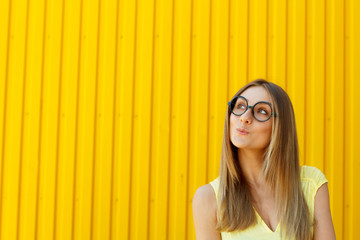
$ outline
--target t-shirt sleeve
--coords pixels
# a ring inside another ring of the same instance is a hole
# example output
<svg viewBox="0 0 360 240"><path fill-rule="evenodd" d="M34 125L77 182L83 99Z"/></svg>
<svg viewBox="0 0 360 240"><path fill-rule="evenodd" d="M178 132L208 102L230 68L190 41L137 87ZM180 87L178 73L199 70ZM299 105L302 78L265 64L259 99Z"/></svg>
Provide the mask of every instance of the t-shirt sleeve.
<svg viewBox="0 0 360 240"><path fill-rule="evenodd" d="M314 167L314 179L316 186L316 190L321 187L324 183L327 183L328 181L325 176L322 172L322 171Z"/></svg>
<svg viewBox="0 0 360 240"><path fill-rule="evenodd" d="M324 184L328 182L328 181L322 171L315 167L309 166L302 166L301 169L301 182L304 195L306 201L308 205L311 219L314 221L314 217L315 197L317 192L320 187ZM313 227L312 230L313 232Z"/></svg>
<svg viewBox="0 0 360 240"><path fill-rule="evenodd" d="M301 175L302 181L306 180L309 184L310 182L311 188L309 185L310 194L312 199L314 199L317 191L322 185L328 182L328 181L322 171L315 167L309 166L302 166L302 173Z"/></svg>

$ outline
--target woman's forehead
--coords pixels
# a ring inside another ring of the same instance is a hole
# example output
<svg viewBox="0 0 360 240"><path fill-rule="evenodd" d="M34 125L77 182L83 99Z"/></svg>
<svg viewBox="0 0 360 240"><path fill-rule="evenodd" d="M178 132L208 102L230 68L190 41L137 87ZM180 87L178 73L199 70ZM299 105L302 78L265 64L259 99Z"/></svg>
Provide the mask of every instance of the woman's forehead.
<svg viewBox="0 0 360 240"><path fill-rule="evenodd" d="M272 102L271 101L271 99L268 93L264 87L260 86L254 86L247 89L243 92L240 95L244 97L248 100L248 104L252 105L260 101Z"/></svg>

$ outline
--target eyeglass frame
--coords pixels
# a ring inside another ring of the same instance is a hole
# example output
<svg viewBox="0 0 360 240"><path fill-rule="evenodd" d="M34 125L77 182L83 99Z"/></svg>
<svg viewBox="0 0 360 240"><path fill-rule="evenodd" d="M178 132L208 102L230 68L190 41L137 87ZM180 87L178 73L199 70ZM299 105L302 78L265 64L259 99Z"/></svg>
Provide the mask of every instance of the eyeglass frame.
<svg viewBox="0 0 360 240"><path fill-rule="evenodd" d="M277 117L276 113L274 112L270 103L265 101L260 101L251 106L248 104L248 100L244 97L240 95L231 99L228 103L229 108L230 112L236 116L240 116L246 113L246 112L250 107L251 109L252 115L254 119L260 122L264 122L268 121L271 117L272 116ZM258 103L264 103L268 105L269 105L270 109L271 109L271 113L267 120L259 120L255 117L254 108ZM237 98L241 98L245 100L246 104L246 108L244 112L240 114L235 114L232 110L231 106L231 102L235 99L239 99Z"/></svg>

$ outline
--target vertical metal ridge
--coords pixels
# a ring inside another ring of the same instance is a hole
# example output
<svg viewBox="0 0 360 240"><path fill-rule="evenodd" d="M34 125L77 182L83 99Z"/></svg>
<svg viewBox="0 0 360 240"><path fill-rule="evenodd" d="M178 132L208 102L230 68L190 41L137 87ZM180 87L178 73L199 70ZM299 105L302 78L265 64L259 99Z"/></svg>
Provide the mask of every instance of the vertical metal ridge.
<svg viewBox="0 0 360 240"><path fill-rule="evenodd" d="M96 81L95 82L95 101L94 122L94 128L93 149L93 154L92 183L91 204L90 227L91 231L90 238L92 240L94 237L94 213L95 209L94 202L95 192L96 170L96 155L97 146L96 144L97 132L98 104L98 93L99 71L99 63L100 41L101 19L101 0L98 0L98 16L97 37L96 62L95 77Z"/></svg>
<svg viewBox="0 0 360 240"><path fill-rule="evenodd" d="M170 182L171 160L171 150L172 146L171 142L172 130L172 116L173 112L172 108L173 100L173 79L174 57L174 44L175 14L175 0L172 0L173 4L172 5L172 22L171 49L171 53L170 74L170 92L171 90L170 99L170 104L169 102L170 109L169 114L170 112L169 123L169 137L168 150L169 148L168 155L168 160L169 158L167 173L168 184L167 187L167 202L166 209L167 207L166 216L166 239L169 239L169 227L170 197Z"/></svg>
<svg viewBox="0 0 360 240"><path fill-rule="evenodd" d="M226 93L226 97L229 98L229 94L230 70L230 63L231 59L230 54L231 44L231 0L228 0L228 36L227 57L227 61L228 59L227 66L227 84Z"/></svg>
<svg viewBox="0 0 360 240"><path fill-rule="evenodd" d="M8 29L7 34L8 32L7 40L6 61L5 73L4 100L4 107L3 124L2 129L3 127L2 142L1 164L0 189L0 236L1 238L2 228L2 218L3 195L4 169L5 163L4 165L5 159L5 146L6 126L7 104L8 86L9 76L8 78L9 72L9 60L11 41L10 42L11 36L11 28L12 6L12 2L13 1L9 0L9 5L8 12L9 10L8 21Z"/></svg>
<svg viewBox="0 0 360 240"><path fill-rule="evenodd" d="M118 0L116 5L116 9L115 40L115 48L114 53L115 51L114 64L114 86L113 97L114 101L113 106L113 118L112 145L111 166L111 173L110 180L111 178L110 187L110 208L109 235L109 239L112 240L113 238L112 230L113 228L113 216L114 194L114 181L115 151L115 144L116 136L115 138L116 129L117 123L116 125L117 114L116 109L117 111L117 81L118 73L117 69L118 59L118 44L119 36L118 38L119 32L119 5L120 7L119 0Z"/></svg>
<svg viewBox="0 0 360 240"><path fill-rule="evenodd" d="M78 62L77 83L76 103L75 130L75 136L74 157L74 163L73 176L73 203L72 214L71 235L72 239L74 239L75 233L74 227L75 223L76 202L77 178L77 171L78 165L77 161L78 145L78 135L79 129L78 131L79 121L79 100L80 90L79 90L81 86L80 84L81 72L81 57L82 49L81 51L82 39L82 27L83 5L83 0L80 0L80 7L79 26L79 30L78 51Z"/></svg>
<svg viewBox="0 0 360 240"><path fill-rule="evenodd" d="M307 42L308 36L308 0L305 0L305 31L304 29L305 34L304 38L305 40L304 45L305 50L304 63L304 96L305 94L304 99L305 113L305 115L307 110L306 106L308 102L307 99L308 93L307 95L307 90L308 84L307 85L308 76L307 78L308 69L307 64L308 52L307 54L308 48L308 40ZM306 132L307 126L307 122L305 118L304 123L304 131L303 129L304 135L304 140L305 142L307 138L307 130ZM306 158L307 146L304 141L304 144L303 142L304 150L304 163L302 164L306 165Z"/></svg>
<svg viewBox="0 0 360 240"><path fill-rule="evenodd" d="M186 191L185 196L186 194L185 201L186 199L185 208L185 221L189 220L188 219L188 214L189 198L188 200L189 194L189 173L190 169L189 165L190 161L190 145L191 137L190 139L191 121L191 98L192 100L191 94L192 86L191 88L192 72L192 63L193 41L193 4L194 0L191 0L191 6L190 13L191 11L190 20L190 41L189 62L189 91L188 112L188 126L187 133L188 131L187 138L188 138L187 145L187 157L186 164L187 162L186 169ZM187 238L188 226L187 222L185 222L185 224L185 235Z"/></svg>
<svg viewBox="0 0 360 240"><path fill-rule="evenodd" d="M213 1L211 0L209 0L210 4L209 9L210 9L209 14L209 51L208 70L208 86L207 90L208 96L207 102L208 108L208 112L209 114L210 97L210 93L211 89L210 84L211 86L211 57L212 53L211 48L212 40L211 42L212 26L212 12L213 4L212 6ZM210 146L209 148L210 143L209 138L208 136L206 139L206 180L208 183L209 179L209 167L210 163L209 156L210 155L209 152ZM207 121L207 134L211 133L210 132L210 126L209 128L210 122L210 117L208 114Z"/></svg>
<svg viewBox="0 0 360 240"><path fill-rule="evenodd" d="M62 87L62 80L63 76L62 72L63 68L63 58L64 40L65 8L65 1L67 0L63 0L62 9L61 31L60 57L59 74L59 82L58 109L58 118L57 129L56 150L55 179L54 208L54 212L53 233L53 239L55 240L56 239L56 235L57 229L56 230L57 220L57 216L58 198L57 200L58 194L58 180L59 172L58 168L59 164L60 139L61 117L61 109L62 105L61 101Z"/></svg>
<svg viewBox="0 0 360 240"><path fill-rule="evenodd" d="M152 154L153 150L152 149L153 147L152 140L154 128L153 127L153 115L154 93L154 84L155 76L154 78L155 58L155 52L156 30L156 5L157 1L153 0L153 29L153 34L152 39L153 37L152 47L151 80L150 95L151 93L150 106L150 124L149 145L149 165L148 172L149 170L148 181L148 198L147 209L148 213L147 218L147 238L150 239L150 218L151 210L150 206L151 200L151 192L152 160Z"/></svg>
<svg viewBox="0 0 360 240"><path fill-rule="evenodd" d="M266 0L266 54L265 75L267 81L268 79L269 59L269 27L269 0Z"/></svg>
<svg viewBox="0 0 360 240"><path fill-rule="evenodd" d="M324 74L324 78L323 80L324 84L323 88L324 94L324 99L323 107L324 111L323 120L323 131L324 129L323 136L323 150L322 157L323 157L322 161L324 168L325 173L326 171L327 165L325 160L326 148L327 143L326 136L327 135L326 130L327 125L328 125L326 120L327 118L326 99L328 94L327 91L326 87L327 87L326 81L327 77L326 71L327 65L326 57L327 57L326 49L327 47L327 37L326 39L327 33L327 28L326 30L327 22L327 7L326 0L324 0L324 57L324 70L323 68Z"/></svg>
<svg viewBox="0 0 360 240"><path fill-rule="evenodd" d="M135 28L134 35L134 49L133 70L133 79L132 98L132 102L134 102L135 97L135 92L136 72L136 63L137 57L136 59L137 49L137 40L138 20L138 0L135 0L135 23L134 30ZM134 149L134 125L132 122L131 126L131 130L130 149L130 157L129 161L130 161L129 185L129 189L131 192L132 178L132 169L133 165L132 161ZM129 193L129 205L128 226L128 239L130 240L131 236L131 225L132 199L132 195L130 191ZM132 114L132 119L134 119L134 104L132 104L132 111L131 116Z"/></svg>
<svg viewBox="0 0 360 240"><path fill-rule="evenodd" d="M342 147L343 151L342 155L344 160L343 173L343 182L342 186L343 190L343 196L344 196L342 208L343 215L342 228L343 229L342 238L345 239L345 233L346 225L344 219L345 221L346 207L346 203L347 197L345 193L349 190L346 186L346 165L347 167L349 161L346 161L346 148L348 140L347 135L347 131L346 131L348 127L346 123L346 93L348 82L347 84L346 71L346 56L347 58L346 51L346 43L347 45L346 38L346 9L347 5L346 4L346 0L343 0L343 84L344 82L343 89L343 139L344 139Z"/></svg>
<svg viewBox="0 0 360 240"><path fill-rule="evenodd" d="M34 239L37 240L38 238L38 230L39 214L40 188L41 172L42 174L41 167L41 152L42 132L42 128L43 122L42 124L43 116L43 105L44 87L44 83L45 61L46 40L47 14L47 1L49 0L44 0L44 7L43 26L42 51L41 74L40 99L40 104L39 125L39 129L38 152L38 163L37 167L38 171L37 174L36 187L35 220Z"/></svg>
<svg viewBox="0 0 360 240"><path fill-rule="evenodd" d="M285 77L284 81L285 85L285 89L287 92L288 84L288 20L289 22L288 15L288 0L285 0Z"/></svg>
<svg viewBox="0 0 360 240"><path fill-rule="evenodd" d="M247 65L246 70L246 83L250 82L249 81L249 38L250 30L249 32L250 24L250 0L247 0L247 30L246 28L247 34L247 40L246 57L246 61Z"/></svg>
<svg viewBox="0 0 360 240"><path fill-rule="evenodd" d="M212 50L211 52L212 46L211 48L212 44L211 38L212 34L212 0L209 1L210 4L209 9L209 45L208 68L208 87L207 91L208 91L207 103L208 109L208 114L209 112L210 101L211 77L211 62ZM209 151L210 147L209 146L210 144L209 137L207 137L206 144L206 164L207 162L206 169L206 177L207 183L209 180L209 174L208 174L210 162L209 164ZM207 116L207 134L209 134L210 126L209 128L210 120L210 116Z"/></svg>
<svg viewBox="0 0 360 240"><path fill-rule="evenodd" d="M21 211L22 183L23 175L22 177L23 167L23 158L24 150L23 152L24 140L24 125L25 119L24 121L25 116L24 112L26 111L25 104L26 92L27 86L26 81L28 54L28 45L29 23L29 4L30 4L29 0L27 0L26 13L26 15L25 20L26 18L25 27L25 32L24 55L23 78L22 106L20 107L22 108L21 112L21 119L20 142L20 146L19 167L18 186L18 190L17 215L16 238L19 239L20 231L20 225Z"/></svg>

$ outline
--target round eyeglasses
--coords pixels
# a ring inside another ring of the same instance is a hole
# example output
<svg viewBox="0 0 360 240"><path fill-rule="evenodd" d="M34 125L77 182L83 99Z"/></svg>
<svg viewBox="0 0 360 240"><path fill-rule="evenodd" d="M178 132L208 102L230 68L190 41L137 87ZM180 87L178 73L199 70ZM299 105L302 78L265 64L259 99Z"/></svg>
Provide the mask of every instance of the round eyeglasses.
<svg viewBox="0 0 360 240"><path fill-rule="evenodd" d="M236 96L229 102L228 103L230 110L234 115L239 116L243 115L249 108L251 108L253 117L258 121L260 122L264 122L270 119L273 114L275 118L277 116L276 115L273 111L270 103L262 101L258 102L252 106L249 106L246 98L242 96Z"/></svg>

